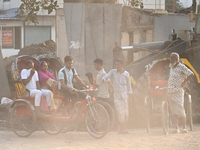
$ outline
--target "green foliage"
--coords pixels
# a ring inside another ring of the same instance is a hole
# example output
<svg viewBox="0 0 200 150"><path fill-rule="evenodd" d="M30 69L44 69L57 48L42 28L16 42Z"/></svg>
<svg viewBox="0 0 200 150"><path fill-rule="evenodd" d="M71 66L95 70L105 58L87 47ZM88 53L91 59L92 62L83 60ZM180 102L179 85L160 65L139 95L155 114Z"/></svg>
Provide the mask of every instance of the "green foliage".
<svg viewBox="0 0 200 150"><path fill-rule="evenodd" d="M40 9L48 10L48 14L52 13L52 12L58 8L57 1L58 0L43 0L39 1L35 0L21 0L22 4L20 5L18 13L18 17L20 17L24 18L25 21L29 23L28 24L31 22L35 24L35 25L38 24L37 18L37 14Z"/></svg>
<svg viewBox="0 0 200 150"><path fill-rule="evenodd" d="M173 12L173 0L165 0L165 9L170 12ZM184 8L181 2L179 1L181 0L175 0L175 11L179 10L184 9Z"/></svg>
<svg viewBox="0 0 200 150"><path fill-rule="evenodd" d="M143 3L143 1L141 0L130 0L131 6L134 7L138 8L138 7L142 9L144 8Z"/></svg>

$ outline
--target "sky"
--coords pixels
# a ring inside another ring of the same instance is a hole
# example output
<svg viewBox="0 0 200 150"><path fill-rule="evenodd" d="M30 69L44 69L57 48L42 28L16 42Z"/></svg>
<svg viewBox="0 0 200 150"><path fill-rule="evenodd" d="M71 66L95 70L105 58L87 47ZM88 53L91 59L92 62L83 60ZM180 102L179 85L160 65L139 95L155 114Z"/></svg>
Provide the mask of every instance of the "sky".
<svg viewBox="0 0 200 150"><path fill-rule="evenodd" d="M186 7L190 7L192 4L192 0L180 0L181 3L182 1L183 6Z"/></svg>

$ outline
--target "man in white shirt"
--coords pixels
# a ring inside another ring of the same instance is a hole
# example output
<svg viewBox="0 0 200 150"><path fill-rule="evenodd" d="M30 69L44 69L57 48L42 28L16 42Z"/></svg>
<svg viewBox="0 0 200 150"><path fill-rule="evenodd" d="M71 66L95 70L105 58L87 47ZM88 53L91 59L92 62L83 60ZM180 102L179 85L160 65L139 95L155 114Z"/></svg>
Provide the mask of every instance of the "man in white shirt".
<svg viewBox="0 0 200 150"><path fill-rule="evenodd" d="M116 69L112 69L110 72L103 77L103 80L106 81L112 77L113 78L114 96L114 101L116 110L117 110L119 122L120 122L119 129L119 134L128 134L127 128L126 127L126 123L129 117L129 98L132 93L131 85L130 76L128 72L124 70L123 65L124 67L124 61L121 59L117 59L115 63Z"/></svg>
<svg viewBox="0 0 200 150"><path fill-rule="evenodd" d="M42 94L46 99L47 103L50 108L51 104L52 95L50 90L41 89L43 90L41 90L39 82L38 74L36 70L34 68L34 62L30 60L29 60L27 61L26 62L26 69L23 69L21 72L21 77L22 81L25 86L26 89L30 91L30 95L31 97L35 97L35 107L37 115L43 115L40 111L40 106L41 98Z"/></svg>
<svg viewBox="0 0 200 150"><path fill-rule="evenodd" d="M95 59L97 60L94 60L94 65L96 70L98 70L98 72L96 78L96 84L93 86L96 88L98 88L97 99L102 100L111 104L112 105L111 99L110 101L109 99L110 95L109 90L109 84L112 87L111 81L109 80L108 79L105 83L103 80L103 77L107 74L104 69L103 66L103 60L99 59Z"/></svg>

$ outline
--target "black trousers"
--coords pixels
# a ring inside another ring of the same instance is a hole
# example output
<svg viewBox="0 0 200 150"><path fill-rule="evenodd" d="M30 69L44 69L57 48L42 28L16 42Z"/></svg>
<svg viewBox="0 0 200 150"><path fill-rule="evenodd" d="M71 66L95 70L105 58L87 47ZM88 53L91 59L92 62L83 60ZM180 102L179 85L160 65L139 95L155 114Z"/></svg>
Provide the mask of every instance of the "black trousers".
<svg viewBox="0 0 200 150"><path fill-rule="evenodd" d="M61 88L60 92L64 94L65 96L70 97L72 101L72 105L74 105L77 101L84 100L85 99L87 95L85 93L81 92L76 93L72 94L67 90L66 90L62 88Z"/></svg>

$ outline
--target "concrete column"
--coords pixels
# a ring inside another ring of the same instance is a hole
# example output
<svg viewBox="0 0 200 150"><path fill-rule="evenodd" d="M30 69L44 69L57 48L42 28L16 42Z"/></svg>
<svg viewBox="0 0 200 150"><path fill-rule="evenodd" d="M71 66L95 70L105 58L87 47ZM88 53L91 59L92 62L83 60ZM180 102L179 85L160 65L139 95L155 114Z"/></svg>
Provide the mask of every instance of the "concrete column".
<svg viewBox="0 0 200 150"><path fill-rule="evenodd" d="M127 58L127 65L131 63L131 61L132 63L134 59L133 58L133 51L128 51ZM133 45L134 37L134 32L130 32L128 33L129 35L129 46L132 46Z"/></svg>
<svg viewBox="0 0 200 150"><path fill-rule="evenodd" d="M61 58L62 61L64 61L64 57L69 54L68 40L67 37L66 25L65 18L64 10L62 9L58 9L56 12L56 52L57 56Z"/></svg>
<svg viewBox="0 0 200 150"><path fill-rule="evenodd" d="M142 30L141 32L140 30L140 42L142 43L146 43L146 30ZM142 57L146 56L146 51L142 51L141 54Z"/></svg>

